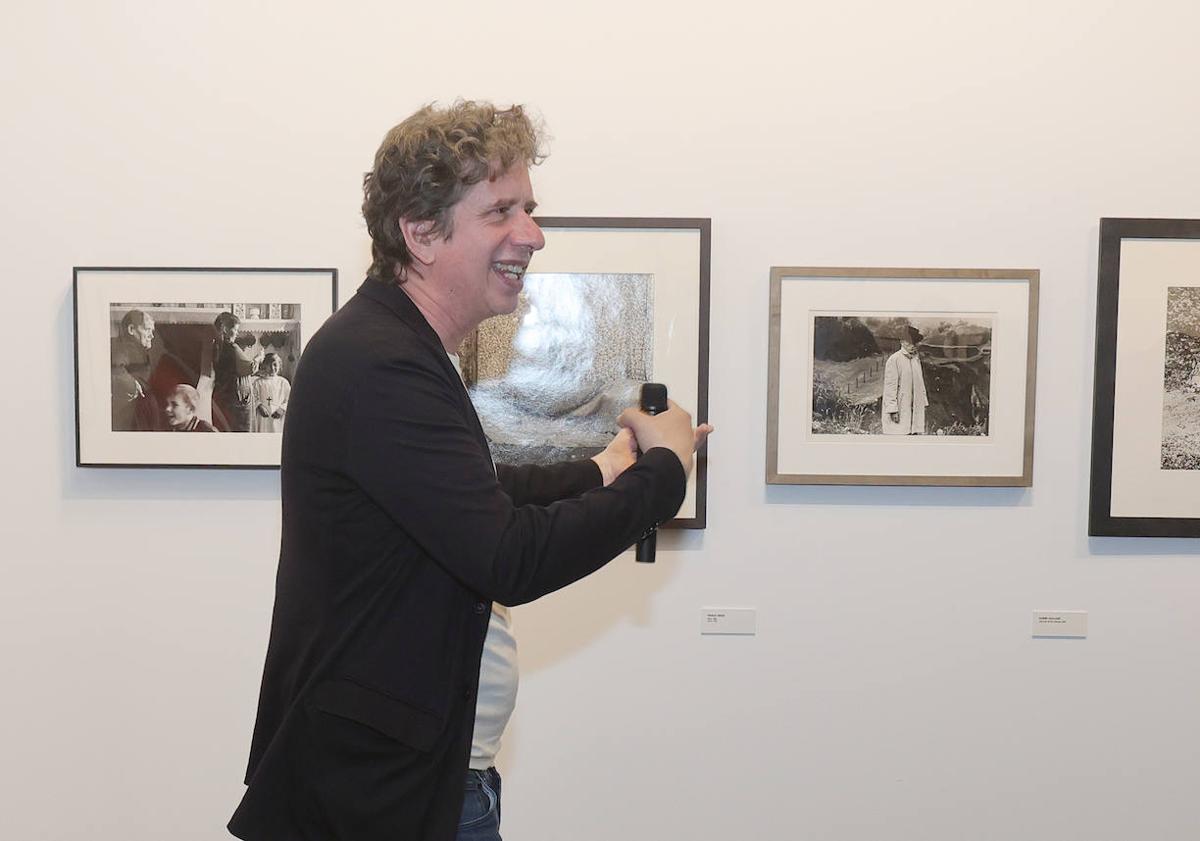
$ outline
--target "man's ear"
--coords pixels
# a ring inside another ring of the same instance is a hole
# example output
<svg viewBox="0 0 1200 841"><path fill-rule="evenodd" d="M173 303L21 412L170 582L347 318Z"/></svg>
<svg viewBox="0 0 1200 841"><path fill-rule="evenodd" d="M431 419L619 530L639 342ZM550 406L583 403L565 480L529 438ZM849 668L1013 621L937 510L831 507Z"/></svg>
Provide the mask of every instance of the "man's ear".
<svg viewBox="0 0 1200 841"><path fill-rule="evenodd" d="M423 265L429 265L434 262L435 252L434 245L439 236L433 230L435 226L433 220L412 220L401 218L398 223L407 247L415 261Z"/></svg>

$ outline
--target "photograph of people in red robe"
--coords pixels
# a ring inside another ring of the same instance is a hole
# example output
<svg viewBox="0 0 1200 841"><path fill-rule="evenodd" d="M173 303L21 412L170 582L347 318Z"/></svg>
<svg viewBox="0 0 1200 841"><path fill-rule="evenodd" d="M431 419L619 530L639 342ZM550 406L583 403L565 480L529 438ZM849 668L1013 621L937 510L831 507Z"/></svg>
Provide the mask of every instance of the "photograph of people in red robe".
<svg viewBox="0 0 1200 841"><path fill-rule="evenodd" d="M112 432L208 431L277 434L283 432L290 381L298 363L301 329L301 305L294 303L207 303L129 302L109 305L112 418Z"/></svg>

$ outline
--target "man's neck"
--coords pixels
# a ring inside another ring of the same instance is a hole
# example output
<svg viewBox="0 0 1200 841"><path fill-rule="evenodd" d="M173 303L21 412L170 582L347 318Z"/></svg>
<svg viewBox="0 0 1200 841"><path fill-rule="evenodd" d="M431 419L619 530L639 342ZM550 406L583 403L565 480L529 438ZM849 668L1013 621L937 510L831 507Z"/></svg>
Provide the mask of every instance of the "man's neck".
<svg viewBox="0 0 1200 841"><path fill-rule="evenodd" d="M479 324L463 323L460 318L456 318L452 310L436 293L436 287L427 280L411 272L409 278L398 286L412 301L438 336L445 350L449 353L455 353L464 340Z"/></svg>

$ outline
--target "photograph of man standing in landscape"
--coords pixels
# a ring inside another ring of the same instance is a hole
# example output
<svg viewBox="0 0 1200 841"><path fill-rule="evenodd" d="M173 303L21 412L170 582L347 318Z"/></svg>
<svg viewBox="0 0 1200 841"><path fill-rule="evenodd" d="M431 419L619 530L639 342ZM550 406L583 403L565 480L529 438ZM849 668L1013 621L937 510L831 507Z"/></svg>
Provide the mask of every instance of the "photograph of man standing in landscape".
<svg viewBox="0 0 1200 841"><path fill-rule="evenodd" d="M812 401L811 431L813 435L987 436L989 431L993 318L992 314L940 313L885 314L881 313L844 313L813 316Z"/></svg>

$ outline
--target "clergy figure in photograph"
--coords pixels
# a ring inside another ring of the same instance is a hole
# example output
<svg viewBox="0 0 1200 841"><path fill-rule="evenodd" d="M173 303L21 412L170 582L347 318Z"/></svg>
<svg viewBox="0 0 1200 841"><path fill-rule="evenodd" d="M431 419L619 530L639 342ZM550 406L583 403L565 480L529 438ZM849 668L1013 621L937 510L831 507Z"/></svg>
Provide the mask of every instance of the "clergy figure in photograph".
<svg viewBox="0 0 1200 841"><path fill-rule="evenodd" d="M130 309L122 318L116 336L110 339L112 418L112 431L146 431L156 429L156 409L150 391L149 382L152 368L151 351L153 344L155 325L153 318L139 309Z"/></svg>
<svg viewBox="0 0 1200 841"><path fill-rule="evenodd" d="M909 325L904 328L901 338L901 348L890 356L885 365L882 401L882 433L889 435L919 435L925 433L925 409L929 404L920 358L917 347L924 337L915 327Z"/></svg>

